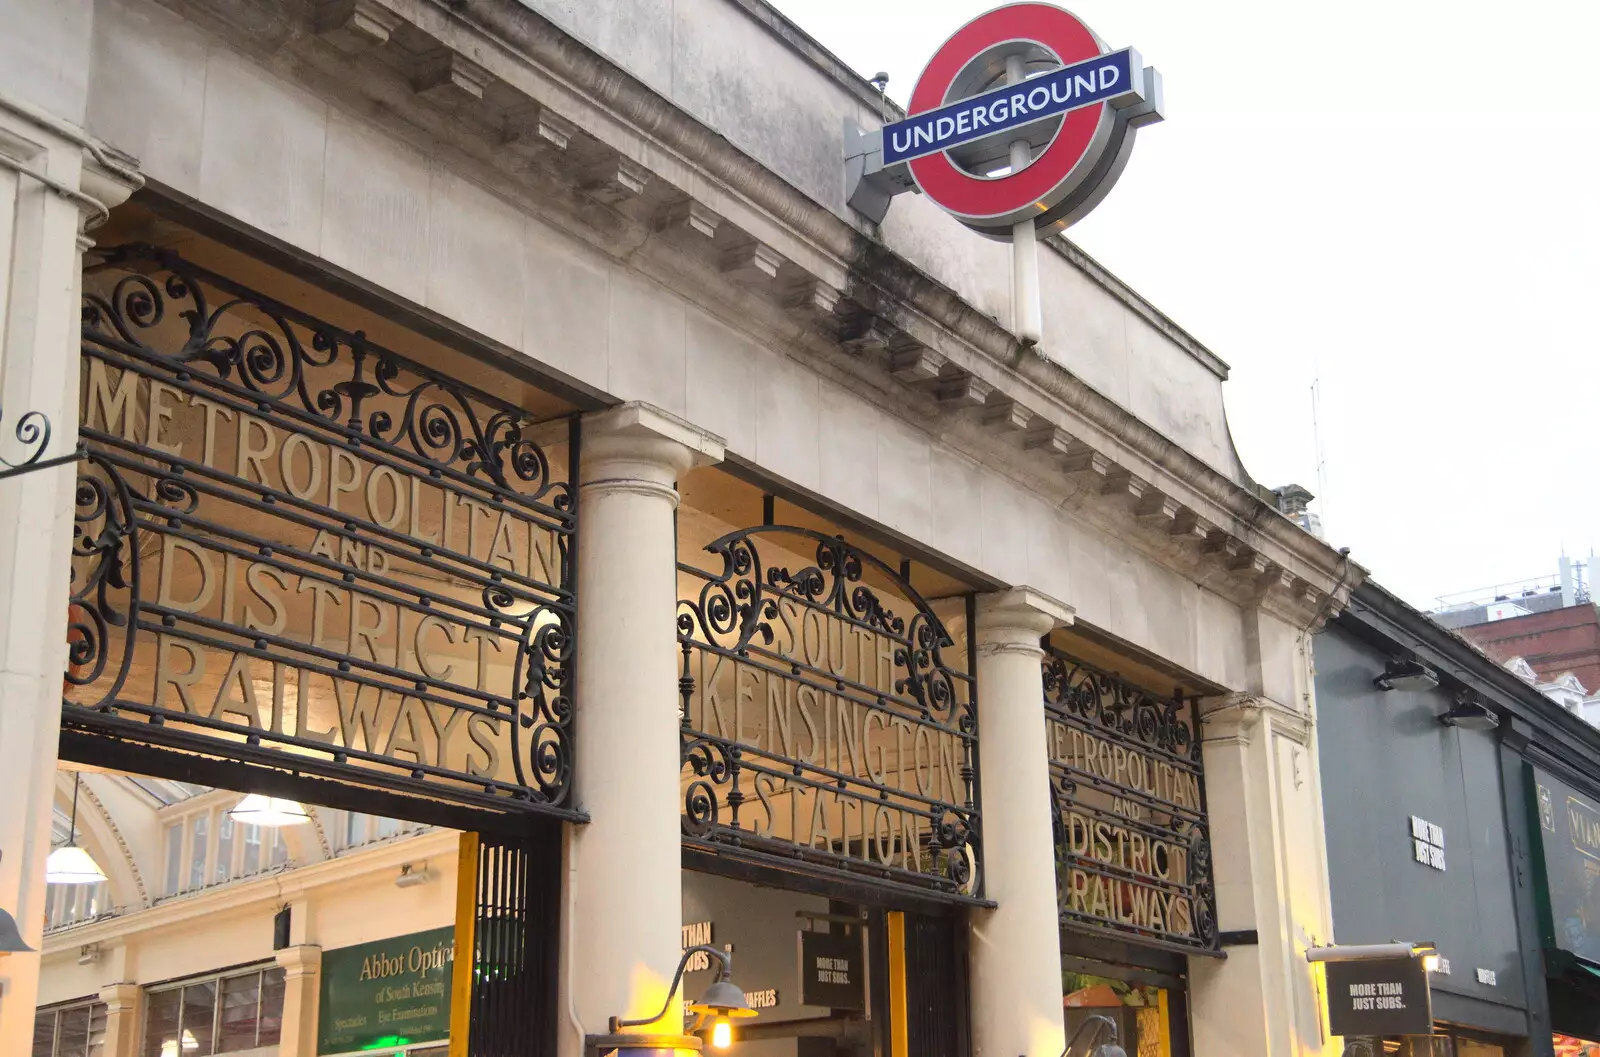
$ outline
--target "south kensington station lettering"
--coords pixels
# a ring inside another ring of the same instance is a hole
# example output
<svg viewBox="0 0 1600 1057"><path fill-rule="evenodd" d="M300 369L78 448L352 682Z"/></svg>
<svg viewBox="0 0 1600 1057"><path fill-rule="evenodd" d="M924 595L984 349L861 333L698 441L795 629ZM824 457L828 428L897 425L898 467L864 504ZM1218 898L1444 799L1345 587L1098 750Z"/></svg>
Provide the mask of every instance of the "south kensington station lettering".
<svg viewBox="0 0 1600 1057"><path fill-rule="evenodd" d="M894 641L869 629L853 626L789 600L780 600L773 647L776 658L835 676L849 687L844 691L794 679L788 671L702 652L698 656L697 692L690 705L691 724L715 737L738 741L749 749L800 761L805 768L944 800L963 795L963 743L957 735L861 700L862 695L892 697L896 679ZM808 846L844 849L876 863L923 869L915 817L878 803L835 791L812 789L783 775L756 773L751 782L757 804L741 820L755 835L780 834Z"/></svg>
<svg viewBox="0 0 1600 1057"><path fill-rule="evenodd" d="M712 544L729 561L723 579L684 567L703 584L680 604L679 634L683 649L686 829L692 839L718 840L736 833L745 846L783 845L815 852L818 860L838 869L889 868L901 883L959 888L973 882L971 737L963 721L970 711L970 684L943 662L945 634L932 615L863 585L863 561L842 542L793 530L753 530ZM762 572L761 556L788 564ZM816 565L799 568L814 551Z"/></svg>

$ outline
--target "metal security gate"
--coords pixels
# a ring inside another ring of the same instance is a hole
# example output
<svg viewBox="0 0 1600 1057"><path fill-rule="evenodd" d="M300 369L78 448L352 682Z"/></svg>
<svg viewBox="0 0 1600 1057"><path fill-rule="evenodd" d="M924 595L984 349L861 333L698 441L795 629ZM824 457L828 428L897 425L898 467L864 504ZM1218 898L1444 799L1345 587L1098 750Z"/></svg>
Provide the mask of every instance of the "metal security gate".
<svg viewBox="0 0 1600 1057"><path fill-rule="evenodd" d="M962 1057L970 1053L970 1035L966 930L960 917L905 914L905 960L910 970L906 975L906 1032L908 1055L944 1055Z"/></svg>
<svg viewBox="0 0 1600 1057"><path fill-rule="evenodd" d="M451 1057L548 1057L556 1052L561 882L560 858L539 852L558 836L551 834L532 839L497 839L468 834L463 837L458 880L457 945L452 1002Z"/></svg>

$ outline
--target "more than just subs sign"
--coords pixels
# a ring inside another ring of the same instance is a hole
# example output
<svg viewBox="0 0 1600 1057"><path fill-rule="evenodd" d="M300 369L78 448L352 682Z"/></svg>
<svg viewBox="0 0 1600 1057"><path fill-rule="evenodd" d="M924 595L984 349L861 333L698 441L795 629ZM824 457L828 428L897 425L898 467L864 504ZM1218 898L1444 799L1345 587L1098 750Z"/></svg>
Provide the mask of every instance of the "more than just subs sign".
<svg viewBox="0 0 1600 1057"><path fill-rule="evenodd" d="M805 931L799 932L801 1003L807 1005L842 1010L862 1011L866 1008L863 966L864 958L863 943L864 937L857 927L850 933L832 933Z"/></svg>
<svg viewBox="0 0 1600 1057"><path fill-rule="evenodd" d="M1431 1033L1433 1021L1428 977L1422 958L1404 957L1348 961L1325 962L1327 999L1330 1033L1342 1036L1386 1036Z"/></svg>

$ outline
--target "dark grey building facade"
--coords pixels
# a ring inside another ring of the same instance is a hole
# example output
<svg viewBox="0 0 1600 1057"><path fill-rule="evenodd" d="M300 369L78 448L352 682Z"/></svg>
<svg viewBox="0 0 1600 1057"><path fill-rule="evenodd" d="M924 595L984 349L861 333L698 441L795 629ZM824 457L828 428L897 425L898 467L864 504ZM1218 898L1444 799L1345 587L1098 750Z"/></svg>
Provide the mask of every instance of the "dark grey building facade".
<svg viewBox="0 0 1600 1057"><path fill-rule="evenodd" d="M1318 732L1334 933L1337 945L1409 941L1436 945L1440 964L1430 975L1435 1037L1395 1040L1401 1051L1444 1057L1548 1056L1575 1039L1600 1040L1600 968L1600 813L1590 814L1600 790L1600 732L1551 702L1461 639L1373 583L1356 590L1349 608L1318 634L1315 645ZM1585 839L1596 839L1595 858L1584 856Z"/></svg>

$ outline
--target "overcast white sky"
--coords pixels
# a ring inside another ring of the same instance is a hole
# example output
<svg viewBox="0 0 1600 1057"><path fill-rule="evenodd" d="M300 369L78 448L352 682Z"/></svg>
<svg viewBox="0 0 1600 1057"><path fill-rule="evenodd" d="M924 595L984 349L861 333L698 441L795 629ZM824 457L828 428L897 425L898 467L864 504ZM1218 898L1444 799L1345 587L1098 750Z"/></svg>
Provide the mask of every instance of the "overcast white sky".
<svg viewBox="0 0 1600 1057"><path fill-rule="evenodd" d="M1409 602L1428 609L1437 595L1554 573L1558 556L1600 550L1600 233L1600 2L1576 0L1491 5L1470 0L1349 0L1338 5L1287 0L1065 0L1112 48L1134 46L1166 79L1166 122L1141 131L1129 168L1105 204L1068 235L1232 365L1225 389L1233 436L1250 473L1269 487L1296 480L1317 493L1328 537ZM995 4L989 0L773 0L780 9L860 73L890 72L889 94L903 104L928 56L959 25ZM1325 490L1318 487L1309 386L1320 374Z"/></svg>

